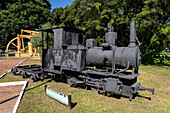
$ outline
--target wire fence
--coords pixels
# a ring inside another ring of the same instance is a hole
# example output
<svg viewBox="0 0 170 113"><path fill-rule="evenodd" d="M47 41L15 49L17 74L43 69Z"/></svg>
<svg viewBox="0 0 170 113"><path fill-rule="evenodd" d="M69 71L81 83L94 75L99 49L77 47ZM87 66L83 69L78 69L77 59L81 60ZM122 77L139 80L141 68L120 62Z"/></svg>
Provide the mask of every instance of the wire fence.
<svg viewBox="0 0 170 113"><path fill-rule="evenodd" d="M11 57L9 58L16 57L20 57L18 56L23 57L30 57L28 56L24 56L24 54L28 54L28 52L25 52L19 53L15 50L6 52L7 51L4 51L0 50L0 58L4 58ZM37 53L33 53L35 57L36 56L41 56L41 49L37 49L37 52L36 50ZM22 55L21 56L21 54L22 54Z"/></svg>
<svg viewBox="0 0 170 113"><path fill-rule="evenodd" d="M7 51L9 52L4 51L0 51L0 58L7 57L8 56L9 57L15 57L15 54L17 54L17 51ZM7 55L7 54L8 54L9 55Z"/></svg>

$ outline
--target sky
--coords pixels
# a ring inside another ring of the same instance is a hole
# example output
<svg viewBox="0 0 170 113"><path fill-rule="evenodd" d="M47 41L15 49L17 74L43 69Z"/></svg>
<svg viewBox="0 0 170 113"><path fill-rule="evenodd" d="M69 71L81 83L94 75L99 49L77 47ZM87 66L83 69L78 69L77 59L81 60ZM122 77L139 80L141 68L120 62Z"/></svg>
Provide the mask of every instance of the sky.
<svg viewBox="0 0 170 113"><path fill-rule="evenodd" d="M71 5L74 0L50 0L51 6L52 4L51 8L53 9L57 7L60 8L58 7L63 7L63 8L68 5Z"/></svg>

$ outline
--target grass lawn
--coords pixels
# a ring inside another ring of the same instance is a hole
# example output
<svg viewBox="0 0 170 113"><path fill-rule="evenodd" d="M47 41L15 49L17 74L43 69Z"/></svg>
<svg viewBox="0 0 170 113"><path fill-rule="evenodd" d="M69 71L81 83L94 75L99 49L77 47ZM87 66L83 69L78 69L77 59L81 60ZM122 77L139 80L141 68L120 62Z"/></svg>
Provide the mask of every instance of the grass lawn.
<svg viewBox="0 0 170 113"><path fill-rule="evenodd" d="M166 52L168 56L170 56L170 52Z"/></svg>
<svg viewBox="0 0 170 113"><path fill-rule="evenodd" d="M119 99L112 97L108 97L98 94L93 93L92 91L78 88L70 87L67 84L59 82L55 82L54 80L50 79L44 79L43 81L33 82L27 78L23 80L28 80L28 85L25 92L23 97L19 105L17 112L20 113L24 112L23 113L27 112L32 113L36 113L69 112L77 113L82 112L117 112L125 112L129 113L134 112L147 112L166 113L170 112L170 63L166 66L161 66L141 65L140 68L139 73L142 73L141 74L138 78L138 82L140 82L142 86L151 88L155 88L155 95L152 95L150 92L146 91L139 91L139 96L138 96L130 102L127 98L121 97L123 98ZM70 110L68 110L68 107L50 98L44 94L44 86L45 84L50 88L66 95L72 95L72 102L75 106ZM0 82L18 81L22 80L23 81L19 76L14 76L10 74L8 74L0 80ZM21 64L22 65L33 64L40 64L40 60L27 59L26 61ZM151 97L151 100L150 100L146 97Z"/></svg>

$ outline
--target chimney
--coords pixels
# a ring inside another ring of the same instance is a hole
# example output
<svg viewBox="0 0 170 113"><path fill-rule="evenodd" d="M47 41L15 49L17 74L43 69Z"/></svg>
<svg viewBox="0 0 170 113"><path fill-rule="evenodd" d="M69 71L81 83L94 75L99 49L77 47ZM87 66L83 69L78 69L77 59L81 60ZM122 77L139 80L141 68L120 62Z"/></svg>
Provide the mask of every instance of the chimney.
<svg viewBox="0 0 170 113"><path fill-rule="evenodd" d="M130 42L129 47L136 47L136 23L135 22L131 22L130 25Z"/></svg>

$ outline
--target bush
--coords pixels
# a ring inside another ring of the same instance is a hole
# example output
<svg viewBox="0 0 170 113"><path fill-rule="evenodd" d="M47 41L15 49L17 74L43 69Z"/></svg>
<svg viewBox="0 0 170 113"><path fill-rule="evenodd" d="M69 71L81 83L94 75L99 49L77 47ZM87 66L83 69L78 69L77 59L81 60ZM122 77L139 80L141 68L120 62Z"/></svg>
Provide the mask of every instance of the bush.
<svg viewBox="0 0 170 113"><path fill-rule="evenodd" d="M141 58L142 56L142 63L145 64L167 64L168 63L168 59L167 55L165 51L151 51L145 50L144 54L142 54Z"/></svg>

